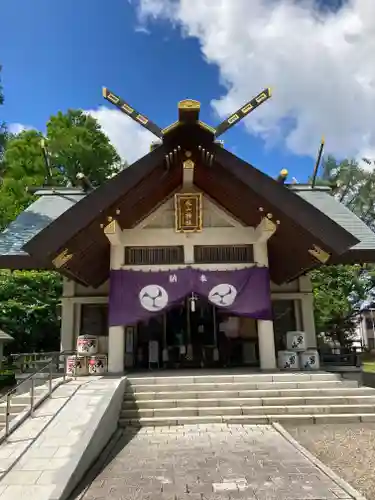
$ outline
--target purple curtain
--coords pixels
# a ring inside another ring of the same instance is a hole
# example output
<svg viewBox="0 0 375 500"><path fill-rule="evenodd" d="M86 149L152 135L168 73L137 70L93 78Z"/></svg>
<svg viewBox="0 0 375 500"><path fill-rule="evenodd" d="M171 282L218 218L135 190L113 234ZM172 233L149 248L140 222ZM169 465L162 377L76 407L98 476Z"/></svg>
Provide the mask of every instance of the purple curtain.
<svg viewBox="0 0 375 500"><path fill-rule="evenodd" d="M187 268L177 270L156 272L148 271L112 270L110 276L109 319L110 326L129 325L153 316L176 305L193 292L208 299L212 304L233 314L251 318L268 320L272 319L270 291L270 281L268 268L262 267L253 267L244 269L229 271L205 271L197 269Z"/></svg>

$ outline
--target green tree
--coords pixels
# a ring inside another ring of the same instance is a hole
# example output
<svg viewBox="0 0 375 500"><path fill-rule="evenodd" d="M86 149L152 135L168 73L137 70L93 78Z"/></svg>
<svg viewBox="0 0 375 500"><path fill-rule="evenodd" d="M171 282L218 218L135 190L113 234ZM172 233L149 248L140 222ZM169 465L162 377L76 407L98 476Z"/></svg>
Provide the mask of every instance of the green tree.
<svg viewBox="0 0 375 500"><path fill-rule="evenodd" d="M314 270L311 274L314 296L316 329L318 333L323 332L328 334L333 338L339 340L342 345L346 344L351 338L358 323L358 318L363 302L374 296L375 278L375 272L373 268L369 266L355 265L339 265L337 266L327 266Z"/></svg>
<svg viewBox="0 0 375 500"><path fill-rule="evenodd" d="M0 228L3 228L31 203L33 197L27 188L35 186L41 186L47 182L47 171L41 145L42 138L47 147L52 176L53 185L67 186L77 184L77 173L84 173L96 187L119 171L122 167L120 158L115 149L110 143L108 138L101 130L97 120L79 110L69 110L66 114L59 112L56 116L52 116L47 124L47 133L45 139L37 130L30 130L24 131L8 140L4 156L2 177L3 181L0 191Z"/></svg>
<svg viewBox="0 0 375 500"><path fill-rule="evenodd" d="M58 307L62 285L61 275L53 272L20 271L12 273L8 271L0 271L0 328L15 337L15 342L9 345L10 352L22 352L58 350L60 330ZM63 186L76 184L76 176L80 171L87 176L94 186L98 186L122 168L119 156L98 124L96 120L80 111L69 110L66 114L59 113L48 121L45 142L48 148L53 184ZM2 183L0 189L0 227L4 228L33 201L34 197L28 188L45 185L47 172L41 145L42 134L35 130L27 130L6 140L3 162L1 166Z"/></svg>
<svg viewBox="0 0 375 500"><path fill-rule="evenodd" d="M21 133L8 141L4 156L4 169L2 177L2 184L0 188L0 227L4 228L21 212L31 203L33 197L28 188L34 186L42 186L45 181L46 171L41 150L40 142L42 137L40 133L34 130L28 130Z"/></svg>
<svg viewBox="0 0 375 500"><path fill-rule="evenodd" d="M67 182L75 183L77 174L81 172L85 174L95 186L102 184L105 180L117 173L121 167L121 160L115 149L110 143L108 137L104 134L95 118L79 110L68 110L65 114L61 112L51 117L47 125L47 145L50 153L52 165L55 169L55 176L59 170L61 176L60 180L65 186Z"/></svg>
<svg viewBox="0 0 375 500"><path fill-rule="evenodd" d="M7 138L7 130L4 122L0 122L0 170L2 165L3 155ZM4 99L3 88L1 84L1 74L0 77L0 106L4 103ZM0 64L0 75L2 70L2 66Z"/></svg>
<svg viewBox="0 0 375 500"><path fill-rule="evenodd" d="M310 272L313 286L315 306L315 319L317 332L324 332L344 344L350 339L358 323L360 309L366 300L371 300L375 292L374 266L370 265L325 266ZM375 228L375 177L373 172L361 168L354 160L338 162L330 155L323 164L322 174L318 180L318 184L329 185L333 187L333 195L350 209L370 227Z"/></svg>
<svg viewBox="0 0 375 500"><path fill-rule="evenodd" d="M13 336L15 341L6 347L11 352L19 352L52 351L59 350L59 337L60 333L58 304L61 293L61 280L59 275L53 272L21 271L11 272L3 270L0 274L0 327L7 333Z"/></svg>

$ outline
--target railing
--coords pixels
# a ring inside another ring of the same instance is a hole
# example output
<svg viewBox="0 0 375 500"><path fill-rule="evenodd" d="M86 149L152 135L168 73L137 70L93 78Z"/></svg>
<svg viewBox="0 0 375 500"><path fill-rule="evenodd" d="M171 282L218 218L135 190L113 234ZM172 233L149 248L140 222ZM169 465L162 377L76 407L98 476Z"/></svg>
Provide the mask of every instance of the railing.
<svg viewBox="0 0 375 500"><path fill-rule="evenodd" d="M66 350L64 351L38 352L10 354L13 365L22 373L32 373L41 366L45 365L47 362L52 361L54 373L63 373L66 368L66 356L77 356L77 350Z"/></svg>
<svg viewBox="0 0 375 500"><path fill-rule="evenodd" d="M360 367L361 363L360 359L361 353L352 352L348 353L344 353L336 354L329 352L320 351L320 358L323 365L338 366L347 366Z"/></svg>
<svg viewBox="0 0 375 500"><path fill-rule="evenodd" d="M26 405L27 411L26 416L32 415L37 404L50 396L53 390L53 383L54 375L62 373L62 383L65 383L67 378L66 367L66 356L77 355L76 351L62 351L64 352L42 353L24 353L11 355L15 366L20 365L21 373L25 373L22 369L25 360L29 368L31 359L34 364L39 366L35 371L19 382L5 394L0 397L0 401L5 403L5 439L14 431L17 426L11 426L11 403L14 396L29 396L29 404ZM41 384L35 383L42 380L42 383L47 385L47 393L41 394L40 398L36 397L36 388ZM38 360L38 355L42 358ZM41 363L44 366L40 367Z"/></svg>

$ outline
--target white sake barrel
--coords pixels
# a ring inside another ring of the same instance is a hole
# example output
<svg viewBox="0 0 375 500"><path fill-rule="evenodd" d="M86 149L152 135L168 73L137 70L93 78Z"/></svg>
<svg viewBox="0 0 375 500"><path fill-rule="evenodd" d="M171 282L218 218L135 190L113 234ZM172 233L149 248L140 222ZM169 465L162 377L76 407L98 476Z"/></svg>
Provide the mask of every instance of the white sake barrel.
<svg viewBox="0 0 375 500"><path fill-rule="evenodd" d="M303 370L319 370L320 368L320 363L319 354L317 350L312 349L299 353L300 359L300 365Z"/></svg>
<svg viewBox="0 0 375 500"><path fill-rule="evenodd" d="M102 374L107 372L107 357L106 355L98 354L99 355L91 356L89 359L88 366L89 374L92 375Z"/></svg>
<svg viewBox="0 0 375 500"><path fill-rule="evenodd" d="M299 358L297 353L293 351L279 351L278 354L278 365L279 369L284 370L298 370L299 368Z"/></svg>
<svg viewBox="0 0 375 500"><path fill-rule="evenodd" d="M85 355L92 355L97 353L98 351L98 338L94 336L86 335L82 335L77 337L77 350L78 354Z"/></svg>
<svg viewBox="0 0 375 500"><path fill-rule="evenodd" d="M305 332L299 331L288 331L286 337L287 335L287 348L288 350L299 351L304 351L307 349L306 342L306 336Z"/></svg>
<svg viewBox="0 0 375 500"><path fill-rule="evenodd" d="M70 356L68 357L67 358L67 369L66 371L67 375L78 376L83 376L88 374L88 370L87 359L85 356Z"/></svg>

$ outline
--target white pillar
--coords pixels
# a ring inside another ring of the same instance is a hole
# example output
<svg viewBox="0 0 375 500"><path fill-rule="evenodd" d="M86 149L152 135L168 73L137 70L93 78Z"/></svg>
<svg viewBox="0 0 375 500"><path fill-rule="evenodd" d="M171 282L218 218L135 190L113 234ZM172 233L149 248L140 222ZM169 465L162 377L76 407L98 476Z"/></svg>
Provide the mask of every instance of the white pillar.
<svg viewBox="0 0 375 500"><path fill-rule="evenodd" d="M125 355L125 334L123 326L109 326L108 353L108 372L114 374L123 373L124 369Z"/></svg>
<svg viewBox="0 0 375 500"><path fill-rule="evenodd" d="M308 348L316 348L317 344L315 324L314 311L314 301L313 297L312 284L309 276L305 275L299 278L299 289L303 294L301 298L302 329L306 334L306 343Z"/></svg>
<svg viewBox="0 0 375 500"><path fill-rule="evenodd" d="M273 370L277 368L276 361L273 321L267 320L257 320L258 341L259 345L260 368L263 370ZM268 267L268 258L267 241L262 242L258 242L254 244L254 259L257 264Z"/></svg>
<svg viewBox="0 0 375 500"><path fill-rule="evenodd" d="M62 298L61 303L61 327L60 350L63 351L69 351L75 349L74 342L74 303L72 299L66 298Z"/></svg>
<svg viewBox="0 0 375 500"><path fill-rule="evenodd" d="M263 370L272 370L276 369L276 365L275 346L274 336L273 321L261 320L257 320L258 332L259 351L260 359L260 368Z"/></svg>
<svg viewBox="0 0 375 500"><path fill-rule="evenodd" d="M109 327L108 346L108 372L114 374L124 373L125 364L125 327L122 325ZM110 252L110 270L116 270L121 269L124 261L124 246L122 242L122 231L117 221L113 220L104 230L105 233L111 245Z"/></svg>
<svg viewBox="0 0 375 500"><path fill-rule="evenodd" d="M302 322L303 330L306 334L306 343L308 348L316 348L317 344L316 333L315 328L314 307L313 294L305 294L301 300L302 318Z"/></svg>

